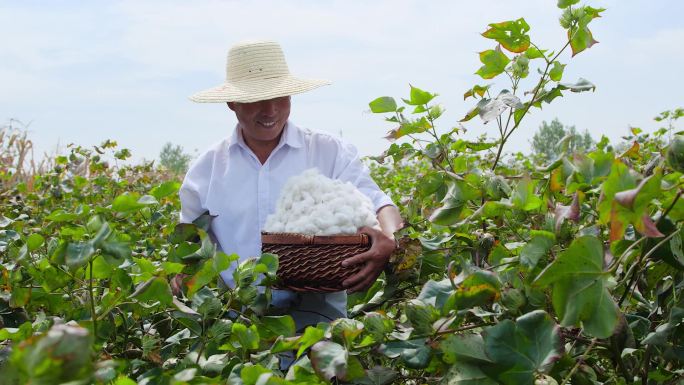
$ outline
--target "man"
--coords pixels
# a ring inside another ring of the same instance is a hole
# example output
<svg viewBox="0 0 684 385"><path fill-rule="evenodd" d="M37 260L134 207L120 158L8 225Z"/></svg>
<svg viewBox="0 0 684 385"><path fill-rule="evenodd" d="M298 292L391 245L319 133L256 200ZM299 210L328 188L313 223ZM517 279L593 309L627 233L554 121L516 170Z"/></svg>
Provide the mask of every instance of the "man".
<svg viewBox="0 0 684 385"><path fill-rule="evenodd" d="M182 207L181 222L191 222L207 210L215 216L210 227L221 250L227 253L236 253L242 259L260 255L260 233L268 215L273 213L282 187L289 178L313 167L327 177L350 182L373 201L381 229L365 228L359 230L368 234L372 241L371 250L350 258L343 263L347 266L363 264L361 271L345 281L344 286L351 292L364 290L372 284L383 269L395 247L393 233L401 227L401 219L397 208L369 177L368 170L360 161L356 149L329 135L299 128L289 120L291 100L290 95L305 92L330 83L322 80L303 79L290 75L282 50L277 43L269 41L256 41L237 44L229 51L225 84L194 94L190 99L196 102L225 103L235 113L238 122L232 137L215 145L196 160L188 172L179 193ZM310 293L296 294L285 290L273 292L272 305L288 309L299 329L307 325L346 316L346 292L324 294ZM232 285L232 270L220 273L227 285Z"/></svg>

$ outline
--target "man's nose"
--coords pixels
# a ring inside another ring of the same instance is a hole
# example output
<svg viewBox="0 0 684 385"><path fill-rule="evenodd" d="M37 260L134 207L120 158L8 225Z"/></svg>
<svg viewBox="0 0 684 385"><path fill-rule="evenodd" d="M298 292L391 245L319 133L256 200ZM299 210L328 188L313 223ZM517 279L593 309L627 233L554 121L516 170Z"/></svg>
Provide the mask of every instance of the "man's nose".
<svg viewBox="0 0 684 385"><path fill-rule="evenodd" d="M274 101L270 100L266 100L261 102L261 111L264 115L271 116L276 114L278 110L277 105Z"/></svg>

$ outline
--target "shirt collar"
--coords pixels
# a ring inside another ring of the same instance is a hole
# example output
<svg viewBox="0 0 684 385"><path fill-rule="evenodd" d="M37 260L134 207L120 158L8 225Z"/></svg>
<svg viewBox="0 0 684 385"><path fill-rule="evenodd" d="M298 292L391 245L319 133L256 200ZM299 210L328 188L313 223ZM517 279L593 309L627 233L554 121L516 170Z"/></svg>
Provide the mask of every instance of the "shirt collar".
<svg viewBox="0 0 684 385"><path fill-rule="evenodd" d="M303 146L302 132L297 126L288 120L286 123L278 145L276 146L276 150L285 145L295 148L299 148ZM244 140L241 130L239 129L239 125L236 125L230 139L229 149L231 149L235 146L239 146L245 149L249 149Z"/></svg>

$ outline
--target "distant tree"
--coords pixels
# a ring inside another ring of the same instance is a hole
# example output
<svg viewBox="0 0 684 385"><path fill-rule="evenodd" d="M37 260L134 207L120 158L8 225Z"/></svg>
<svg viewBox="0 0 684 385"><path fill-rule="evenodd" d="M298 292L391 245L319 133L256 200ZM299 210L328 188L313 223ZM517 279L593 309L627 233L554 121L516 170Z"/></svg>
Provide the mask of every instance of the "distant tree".
<svg viewBox="0 0 684 385"><path fill-rule="evenodd" d="M550 161L556 159L565 147L570 152L579 152L589 150L595 143L587 129L582 135L576 130L575 126L564 126L557 118L548 123L544 120L539 129L534 135L531 142L533 154L540 156ZM565 141L561 140L569 136Z"/></svg>
<svg viewBox="0 0 684 385"><path fill-rule="evenodd" d="M159 157L161 166L177 175L184 174L187 170L192 159L192 155L184 153L183 148L179 145L174 145L168 141L162 148Z"/></svg>

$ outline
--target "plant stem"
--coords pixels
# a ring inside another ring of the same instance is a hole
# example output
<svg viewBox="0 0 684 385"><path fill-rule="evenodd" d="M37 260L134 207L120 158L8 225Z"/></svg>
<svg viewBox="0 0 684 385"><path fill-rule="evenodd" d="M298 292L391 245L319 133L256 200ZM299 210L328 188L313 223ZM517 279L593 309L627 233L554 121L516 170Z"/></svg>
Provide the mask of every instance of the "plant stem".
<svg viewBox="0 0 684 385"><path fill-rule="evenodd" d="M583 354L578 360L575 364L570 371L562 381L559 385L565 385L570 379L574 373L584 361L589 354L593 348L596 342L596 339L594 338Z"/></svg>
<svg viewBox="0 0 684 385"><path fill-rule="evenodd" d="M677 202L681 196L683 192L684 191L679 191L675 197L672 202L668 207L663 213L660 218L656 221L656 226L661 222L663 218L665 218L674 207Z"/></svg>
<svg viewBox="0 0 684 385"><path fill-rule="evenodd" d="M614 274L617 269L622 261L627 255L629 251L630 251L639 244L648 238L647 236L642 236L641 238L629 245L629 246L620 256L615 262L613 266L608 270L612 274Z"/></svg>
<svg viewBox="0 0 684 385"><path fill-rule="evenodd" d="M525 108L522 115L514 125L509 132L504 133L501 138L501 142L498 149L496 157L491 169L492 171L496 169L502 153L505 144L512 133L516 130L520 123L534 103L537 96L543 85L548 72L551 65L557 58L570 44L571 37L567 42L555 56L551 60L547 60L547 63L544 71L536 87L533 95L530 101Z"/></svg>
<svg viewBox="0 0 684 385"><path fill-rule="evenodd" d="M675 236L679 234L679 230L676 230L666 237L660 241L652 248L645 254L640 257L636 264L634 264L630 271L634 270L633 271L632 275L618 303L618 306L621 306L623 301L626 299L627 295L630 291L631 286L637 279L640 273L641 269L638 268L644 260L651 256L655 251Z"/></svg>
<svg viewBox="0 0 684 385"><path fill-rule="evenodd" d="M650 361L651 345L647 345L645 350L644 357L644 361L641 378L642 382L642 385L647 385L648 383L648 373L650 365Z"/></svg>
<svg viewBox="0 0 684 385"><path fill-rule="evenodd" d="M97 320L95 308L95 300L93 292L94 288L93 287L93 259L91 258L89 262L89 291L90 301L91 313L91 317L93 324L93 333L96 340L97 338Z"/></svg>
<svg viewBox="0 0 684 385"><path fill-rule="evenodd" d="M469 325L462 327L454 329L450 329L439 331L429 334L413 336L410 338L420 338L435 337L443 335L454 334L465 331L482 327L495 325L497 323L491 322L486 323Z"/></svg>
<svg viewBox="0 0 684 385"><path fill-rule="evenodd" d="M455 173L455 170L452 164L449 154L448 150L443 144L439 138L437 134L436 129L434 123L434 119L430 115L429 109L426 104L426 108L428 111L427 118L430 123L431 129L431 134L436 140L444 155L450 170Z"/></svg>

